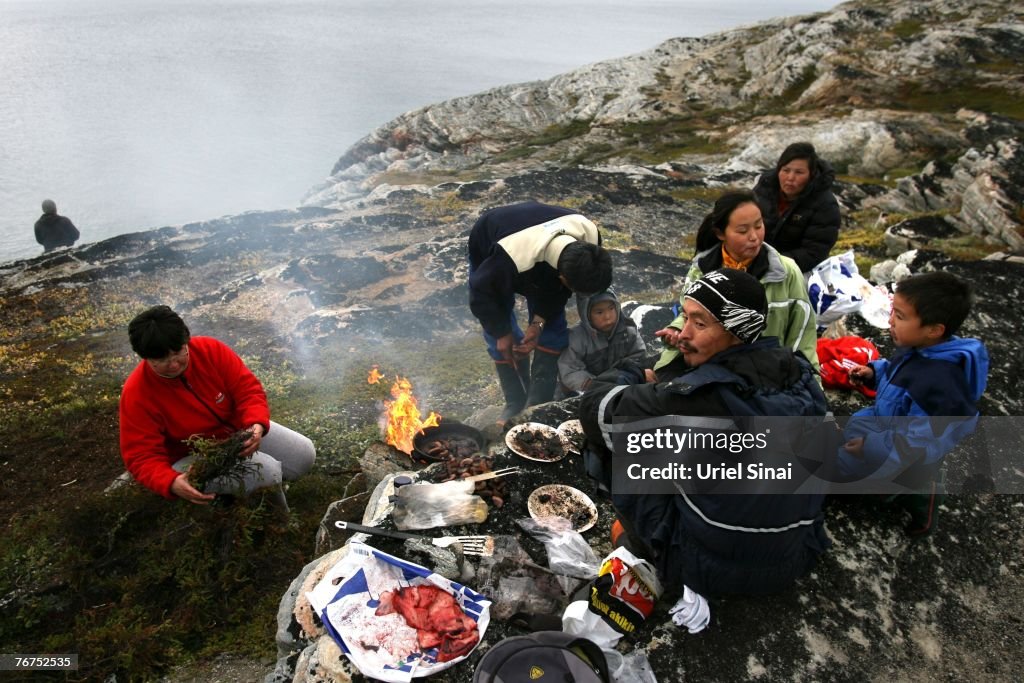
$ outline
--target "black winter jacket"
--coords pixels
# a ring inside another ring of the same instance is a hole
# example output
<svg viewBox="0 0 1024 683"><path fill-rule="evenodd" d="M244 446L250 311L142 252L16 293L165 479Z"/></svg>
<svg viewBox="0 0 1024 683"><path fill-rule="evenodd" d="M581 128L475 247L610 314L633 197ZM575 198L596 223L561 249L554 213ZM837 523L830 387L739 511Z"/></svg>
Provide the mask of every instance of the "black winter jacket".
<svg viewBox="0 0 1024 683"><path fill-rule="evenodd" d="M525 296L534 312L547 321L562 313L572 291L561 283L556 267L558 251L574 239L599 244L600 240L596 225L570 209L533 202L526 202L492 209L482 214L471 229L468 243L470 308L487 333L499 338L511 332L510 319L516 293ZM570 216L557 223L553 221Z"/></svg>
<svg viewBox="0 0 1024 683"><path fill-rule="evenodd" d="M654 563L666 584L679 590L682 584L704 595L727 593L758 594L782 591L813 567L818 556L829 547L822 510L824 495L749 495L713 493L685 494L670 495L617 495L612 498L628 528L655 551ZM759 415L766 416L820 416L826 414L826 401L807 360L779 347L776 338L769 338L752 344L732 347L667 383L634 385L619 389L605 384L584 395L579 412L589 445L608 456L605 440L617 418L619 422L664 415L707 416Z"/></svg>
<svg viewBox="0 0 1024 683"><path fill-rule="evenodd" d="M784 255L795 260L802 272L806 273L826 258L837 240L841 218L838 202L830 190L836 174L828 163L819 159L813 177L799 197L791 203L785 213L780 216L779 207L780 189L777 170L773 168L762 173L753 190L761 210L766 230L766 241Z"/></svg>
<svg viewBox="0 0 1024 683"><path fill-rule="evenodd" d="M79 231L67 217L56 214L43 214L36 222L34 228L36 241L44 247L44 253L48 252L63 246L72 246L80 236Z"/></svg>

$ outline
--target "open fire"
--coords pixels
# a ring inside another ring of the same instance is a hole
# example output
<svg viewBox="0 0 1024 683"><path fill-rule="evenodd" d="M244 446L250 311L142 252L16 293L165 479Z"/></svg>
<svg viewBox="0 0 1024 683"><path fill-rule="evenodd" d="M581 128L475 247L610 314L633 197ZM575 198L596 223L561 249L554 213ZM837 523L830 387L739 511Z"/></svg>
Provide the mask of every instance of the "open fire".
<svg viewBox="0 0 1024 683"><path fill-rule="evenodd" d="M382 418L382 430L386 443L411 456L415 436L426 428L439 425L441 417L432 411L425 420L421 420L421 414L410 381L397 375L390 389L392 400L385 400ZM367 380L368 384L378 384L383 378L376 365L369 372Z"/></svg>

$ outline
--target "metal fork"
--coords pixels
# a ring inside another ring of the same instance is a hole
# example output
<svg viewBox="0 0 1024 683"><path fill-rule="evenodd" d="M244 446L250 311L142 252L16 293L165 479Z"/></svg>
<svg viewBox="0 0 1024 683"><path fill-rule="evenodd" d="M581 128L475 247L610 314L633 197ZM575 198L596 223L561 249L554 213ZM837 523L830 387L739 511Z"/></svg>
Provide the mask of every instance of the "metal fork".
<svg viewBox="0 0 1024 683"><path fill-rule="evenodd" d="M519 473L522 469L518 466L514 466L467 477L461 481L477 482Z"/></svg>
<svg viewBox="0 0 1024 683"><path fill-rule="evenodd" d="M426 540L439 547L447 547L458 542L464 555L491 556L494 551L494 538L488 535L468 536L453 536L431 537L421 536L398 531L387 530L376 527L362 525L339 520L335 522L336 528L403 540L416 539Z"/></svg>

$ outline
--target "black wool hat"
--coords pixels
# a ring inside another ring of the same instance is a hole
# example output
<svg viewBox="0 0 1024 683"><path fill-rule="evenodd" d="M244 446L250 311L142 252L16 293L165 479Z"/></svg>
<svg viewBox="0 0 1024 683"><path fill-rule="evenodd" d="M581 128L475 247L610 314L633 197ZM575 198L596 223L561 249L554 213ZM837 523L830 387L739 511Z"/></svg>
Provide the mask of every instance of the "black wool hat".
<svg viewBox="0 0 1024 683"><path fill-rule="evenodd" d="M684 293L684 298L690 298L705 308L730 332L746 344L756 341L765 328L768 306L764 288L758 280L744 271L725 268L706 273Z"/></svg>

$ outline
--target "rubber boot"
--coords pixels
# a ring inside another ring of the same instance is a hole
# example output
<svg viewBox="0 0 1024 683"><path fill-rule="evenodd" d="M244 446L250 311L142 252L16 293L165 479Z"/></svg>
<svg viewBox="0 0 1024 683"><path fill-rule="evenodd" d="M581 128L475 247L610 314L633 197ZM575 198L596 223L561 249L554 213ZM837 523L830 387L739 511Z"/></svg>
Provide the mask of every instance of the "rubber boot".
<svg viewBox="0 0 1024 683"><path fill-rule="evenodd" d="M499 425L503 426L510 418L521 412L526 405L527 395L527 361L519 361L518 366L514 366L507 362L496 362L496 370L505 401L505 407L498 420Z"/></svg>
<svg viewBox="0 0 1024 683"><path fill-rule="evenodd" d="M936 483L932 483L928 488L918 492L896 496L894 502L898 506L910 513L910 522L905 528L906 533L912 537L922 537L931 533L936 527L939 514L939 506L944 500L943 488Z"/></svg>
<svg viewBox="0 0 1024 683"><path fill-rule="evenodd" d="M529 406L552 401L558 376L558 364L559 354L545 352L538 349L534 352L531 373L530 389L527 404Z"/></svg>

